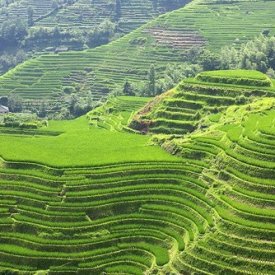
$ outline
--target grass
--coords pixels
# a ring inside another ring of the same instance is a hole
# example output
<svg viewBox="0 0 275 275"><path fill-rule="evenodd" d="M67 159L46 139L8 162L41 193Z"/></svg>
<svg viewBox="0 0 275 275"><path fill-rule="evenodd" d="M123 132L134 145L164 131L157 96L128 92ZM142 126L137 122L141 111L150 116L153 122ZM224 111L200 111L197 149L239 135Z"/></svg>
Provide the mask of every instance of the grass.
<svg viewBox="0 0 275 275"><path fill-rule="evenodd" d="M233 84L238 85L259 86L264 86L268 87L273 86L273 84L270 78L264 74L260 72L251 70L223 70L225 71L220 71L204 72L199 74L196 78L197 80L206 82L215 83Z"/></svg>
<svg viewBox="0 0 275 275"><path fill-rule="evenodd" d="M44 132L63 132L58 136L14 136L0 135L1 150L0 153L5 160L12 160L42 163L47 165L60 167L69 166L86 166L108 164L108 163L141 161L168 160L172 161L177 159L164 152L161 148L149 145L149 137L125 132L111 132L107 130L93 126L89 126L87 118L84 116L75 120L69 121L50 121L49 126ZM139 98L133 98L133 101L139 102ZM132 98L122 98L125 100L132 100ZM130 114L126 112L126 117Z"/></svg>

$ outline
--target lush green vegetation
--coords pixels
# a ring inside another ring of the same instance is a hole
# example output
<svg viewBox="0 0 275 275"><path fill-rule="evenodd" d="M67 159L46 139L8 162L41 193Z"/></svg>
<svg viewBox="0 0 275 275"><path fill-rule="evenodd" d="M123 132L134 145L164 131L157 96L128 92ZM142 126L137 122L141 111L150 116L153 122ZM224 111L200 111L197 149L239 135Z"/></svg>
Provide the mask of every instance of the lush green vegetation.
<svg viewBox="0 0 275 275"><path fill-rule="evenodd" d="M133 131L127 127L130 122L136 111L144 106L146 102L150 101L150 98L134 97L121 96L119 97L110 97L107 102L106 102L99 107L89 112L87 115L90 124L100 128L104 128L113 131L119 131L123 130Z"/></svg>
<svg viewBox="0 0 275 275"><path fill-rule="evenodd" d="M8 106L11 114L0 114L0 274L36 275L87 274L170 274L275 274L275 42L275 1L255 0L49 0L1 0L0 5L0 72L8 71L0 76L0 105Z"/></svg>
<svg viewBox="0 0 275 275"><path fill-rule="evenodd" d="M215 229L193 247L176 260L174 266L185 271L205 273L254 274L260 272L264 274L273 274L275 266L274 259L274 197L273 193L275 160L274 156L275 129L274 121L275 115L274 98L267 98L239 107L235 106L229 107L227 111L215 117L211 116L205 118L205 123L210 125L207 129L185 138L166 142L163 146L170 150L173 146L173 151L187 160L190 159L210 163L210 168L202 171L201 180L209 186L208 196L215 205L216 214L219 218Z"/></svg>
<svg viewBox="0 0 275 275"><path fill-rule="evenodd" d="M0 118L0 130L1 128L1 127L10 128L22 128L33 129L37 129L41 127L47 127L48 123L47 120L43 120L39 119L36 115L31 114L27 114L21 113L23 114L11 114L1 115Z"/></svg>
<svg viewBox="0 0 275 275"><path fill-rule="evenodd" d="M142 132L148 132L162 134L184 134L195 130L202 127L201 121L207 114L214 114L226 109L229 106L233 104L241 105L252 101L256 98L260 98L264 95L274 96L275 92L272 82L268 76L256 71L244 70L220 71L205 72L198 74L196 78L183 80L177 87L159 96L150 102L133 117L130 127Z"/></svg>
<svg viewBox="0 0 275 275"><path fill-rule="evenodd" d="M184 118L191 114L191 110L200 110L203 101L209 100L208 109L201 118L196 131L187 135L170 136L160 135L150 137L128 132L127 124L134 114L149 99L133 97L122 97L110 98L106 103L80 118L69 121L50 121L48 127L35 130L22 131L17 128L11 128L7 131L0 131L0 154L2 158L0 168L0 273L17 272L34 274L39 271L50 274L145 274L183 274L187 273L210 274L273 274L275 266L274 253L275 228L274 224L275 114L274 90L270 87L254 86L240 86L233 84L199 82L195 79L189 79L180 84L178 88L154 99L146 108L169 106L174 110L163 110L172 117L167 122L167 128L173 129L173 120L180 122L185 127ZM210 77L235 78L240 76L246 79L261 80L266 78L255 72L226 72L206 73ZM242 95L237 104L235 94ZM170 101L168 105L163 104L163 99ZM189 85L188 90L180 90Z"/></svg>
<svg viewBox="0 0 275 275"><path fill-rule="evenodd" d="M188 2L187 0L165 1L167 0L155 1L147 0L143 1L139 0L76 0L32 0L28 1L24 0L3 0L0 4L0 72L5 72L10 68L23 61L28 57L40 52L57 52L72 50L81 50L94 47L105 44L118 37L135 29L160 14L183 6Z"/></svg>
<svg viewBox="0 0 275 275"><path fill-rule="evenodd" d="M263 86L268 87L272 86L272 82L271 79L262 73L257 71L241 70L226 70L224 71L219 71L205 72L201 73L195 78L199 80L199 81L210 82L218 83L231 84L241 85L258 86Z"/></svg>
<svg viewBox="0 0 275 275"><path fill-rule="evenodd" d="M129 108L133 108L141 106L147 100L134 97L121 97L120 102L121 113L110 117L109 114L103 113L105 117L105 121L100 121L104 119L98 115L99 119L97 125L92 125L91 120L91 115L81 117L76 120L68 121L50 121L47 128L43 128L44 133L37 138L32 137L35 133L21 135L17 133L13 136L5 135L6 131L0 136L1 150L0 155L7 160L13 160L42 163L59 167L68 166L85 166L103 164L107 163L162 160L173 160L173 158L159 148L153 146L149 146L149 138L145 136L135 135L125 132L109 132L103 128L111 128L116 125L122 124L127 125L130 115ZM100 112L105 105L94 111L95 113ZM117 130L123 128L117 126ZM114 108L118 107L114 104ZM113 126L109 124L113 122Z"/></svg>

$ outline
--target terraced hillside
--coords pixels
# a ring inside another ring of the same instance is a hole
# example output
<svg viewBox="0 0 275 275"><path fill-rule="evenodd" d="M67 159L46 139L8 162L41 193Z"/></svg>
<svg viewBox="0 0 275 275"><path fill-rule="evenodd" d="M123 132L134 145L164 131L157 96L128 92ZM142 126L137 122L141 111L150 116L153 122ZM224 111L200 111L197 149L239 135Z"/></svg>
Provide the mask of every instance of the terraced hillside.
<svg viewBox="0 0 275 275"><path fill-rule="evenodd" d="M101 0L96 0L92 1L88 0L78 0L73 4L60 9L55 13L43 19L36 23L36 26L49 27L53 27L57 26L60 28L74 28L83 30L92 28L107 19L112 20L118 20L120 32L129 32L139 27L161 13L163 13L177 7L183 6L187 1L183 0L179 1L175 7L171 5L167 5L163 2L155 1L156 5L153 5L153 1L149 0L142 1L138 0L122 0L119 15L119 19L116 14L116 6L115 1Z"/></svg>
<svg viewBox="0 0 275 275"><path fill-rule="evenodd" d="M177 138L159 140L163 148L177 156L171 156L158 147L150 145L149 137L121 131L122 127L102 127L91 122L97 111L102 120L106 117L106 125L118 125L121 120L119 116L112 116L112 105L120 110L125 122L131 115L130 111L138 108L144 100L133 97L123 97L111 100L88 115L72 121L50 121L49 128L40 130L40 135L34 132L20 133L0 130L0 154L3 158L0 170L0 272L18 271L33 274L39 271L43 274L257 274L273 274L275 270L274 254L275 240L274 214L275 154L275 99L266 97L245 105L234 105L219 113L203 117L203 128L189 135ZM231 73L231 77L239 76L241 72ZM256 74L258 82L264 76ZM256 75L251 71L246 78ZM208 89L214 89L212 83Z"/></svg>
<svg viewBox="0 0 275 275"><path fill-rule="evenodd" d="M15 20L19 18L26 22L27 22L28 18L28 12L27 12L29 7L32 7L34 12L33 15L33 19L36 21L50 13L54 10L54 5L52 4L56 1L52 0L43 0L45 1L37 0L16 0L14 1L10 1L11 3L7 5L3 4L1 4L1 9L2 11L0 15L0 24L3 24L6 20L11 19ZM5 2L10 2L8 1L2 1Z"/></svg>
<svg viewBox="0 0 275 275"><path fill-rule="evenodd" d="M203 127L201 119L208 114L214 114L226 109L228 106L236 104L238 105L250 102L256 97L267 96L275 96L275 90L273 86L273 82L265 75L259 72L244 70L236 70L230 71L226 71L222 71L204 72L200 74L194 79L188 79L181 82L178 87L161 95L150 102L136 114L130 126L138 131L162 134L185 134Z"/></svg>
<svg viewBox="0 0 275 275"><path fill-rule="evenodd" d="M26 22L28 21L28 9L33 8L33 19L34 23L32 28L42 27L49 28L59 27L61 31L67 29L78 31L89 30L97 26L105 20L118 21L120 32L126 33L135 29L160 14L176 8L184 6L189 0L179 0L174 6L173 3L168 4L164 1L155 1L155 6L151 0L139 1L141 0L122 0L119 9L119 18L117 15L116 1L102 0L79 0L69 1L39 0L33 0L29 1L23 0L17 0L7 5L3 4L0 7L2 12L0 14L0 25L7 20L15 20L19 18Z"/></svg>
<svg viewBox="0 0 275 275"><path fill-rule="evenodd" d="M66 169L54 170L50 169L48 174L38 169L34 170L22 169L20 164L7 164L1 172L1 184L3 188L1 192L1 229L0 266L2 270L11 269L26 271L49 270L51 274L67 273L100 274L104 271L109 273L141 274L146 271L157 269L171 261L170 255L183 250L187 244L207 229L209 224L213 224L208 200L198 193L205 188L198 185L196 178L202 168L195 165L185 165L180 162L167 162L152 161L150 162L128 163L78 169ZM167 174L171 174L171 179L167 182Z"/></svg>
<svg viewBox="0 0 275 275"><path fill-rule="evenodd" d="M143 107L151 98L131 97L121 96L119 97L111 97L103 104L99 107L89 112L87 115L90 124L100 128L104 128L113 131L120 131L124 130L133 131L128 126L137 110Z"/></svg>
<svg viewBox="0 0 275 275"><path fill-rule="evenodd" d="M44 55L26 62L0 77L0 95L6 95L10 93L15 93L24 98L25 101L39 102L43 99L54 101L62 96L63 87L73 73L82 73L88 70L87 78L91 83L89 90L98 97L103 97L115 88L121 88L127 78L133 85L145 81L151 64L155 64L156 70L161 73L168 63L181 63L182 57L192 46L207 46L213 49L218 49L222 46L251 39L268 28L273 34L275 24L273 13L275 2L259 0L255 1L221 2L216 2L204 0L194 0L183 8L161 16L126 36L108 45L91 50L80 52L72 52Z"/></svg>
<svg viewBox="0 0 275 275"><path fill-rule="evenodd" d="M273 274L275 270L274 253L275 243L274 232L274 212L275 200L274 196L275 170L274 158L275 130L274 120L275 116L275 103L274 98L267 98L242 107L230 107L225 113L209 117L210 121L216 121L208 130L190 136L190 138L175 140L171 143L164 145L176 151L185 158L205 162L211 165L203 171L199 179L208 186L207 198L213 203L217 220L216 227L203 237L191 248L182 253L173 264L175 269L203 274Z"/></svg>

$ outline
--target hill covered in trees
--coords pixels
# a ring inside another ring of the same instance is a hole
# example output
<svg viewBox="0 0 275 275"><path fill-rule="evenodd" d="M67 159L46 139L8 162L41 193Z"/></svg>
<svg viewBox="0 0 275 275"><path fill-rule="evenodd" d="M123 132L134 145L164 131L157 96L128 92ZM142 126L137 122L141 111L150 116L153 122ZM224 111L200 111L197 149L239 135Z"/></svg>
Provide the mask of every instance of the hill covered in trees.
<svg viewBox="0 0 275 275"><path fill-rule="evenodd" d="M202 70L237 68L256 69L266 73L274 74L274 18L273 14L274 6L274 1L265 1L259 0L251 2L250 0L234 2L220 1L195 0L184 7L160 16L127 35L107 45L84 51L42 55L38 57L27 61L0 77L1 90L0 95L5 96L12 94L20 97L25 109L39 112L41 105L47 105L47 114L61 113L64 118L81 114L96 105L111 93L137 94L151 96L162 92L170 88L182 78L193 75Z"/></svg>

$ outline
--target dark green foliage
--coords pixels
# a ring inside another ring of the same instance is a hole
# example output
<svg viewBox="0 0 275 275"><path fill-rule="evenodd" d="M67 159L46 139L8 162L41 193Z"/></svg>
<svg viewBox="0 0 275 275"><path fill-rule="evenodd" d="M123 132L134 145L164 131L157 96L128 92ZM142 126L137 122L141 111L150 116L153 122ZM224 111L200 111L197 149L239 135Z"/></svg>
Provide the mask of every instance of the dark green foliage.
<svg viewBox="0 0 275 275"><path fill-rule="evenodd" d="M48 121L39 119L36 115L30 114L26 114L23 113L19 114L10 114L4 115L3 119L0 122L0 126L2 127L26 129L37 129L44 126L47 126L47 122Z"/></svg>
<svg viewBox="0 0 275 275"><path fill-rule="evenodd" d="M7 270L2 270L4 271L0 271L0 275L19 275L19 272L15 271Z"/></svg>
<svg viewBox="0 0 275 275"><path fill-rule="evenodd" d="M176 85L184 79L187 78L193 77L201 71L202 69L200 65L194 64L191 65L187 63L183 63L181 64L168 64L165 69L163 75L163 77L159 77L159 75L157 75L156 79L156 94L160 94L169 90L176 86Z"/></svg>
<svg viewBox="0 0 275 275"><path fill-rule="evenodd" d="M149 70L148 75L148 90L149 96L155 96L156 92L156 75L155 66L152 64Z"/></svg>
<svg viewBox="0 0 275 275"><path fill-rule="evenodd" d="M33 9L30 5L30 7L28 7L27 12L28 22L28 26L32 26L34 23L34 18L33 20L34 13Z"/></svg>
<svg viewBox="0 0 275 275"><path fill-rule="evenodd" d="M8 104L8 97L6 96L2 96L4 97L0 97L0 105L2 105L7 106Z"/></svg>
<svg viewBox="0 0 275 275"><path fill-rule="evenodd" d="M127 80L126 80L123 87L123 94L129 96L133 96L135 95L133 87L129 81Z"/></svg>
<svg viewBox="0 0 275 275"><path fill-rule="evenodd" d="M120 19L121 15L121 0L115 0L115 19L118 20Z"/></svg>
<svg viewBox="0 0 275 275"><path fill-rule="evenodd" d="M107 44L113 37L116 29L116 25L110 21L108 20L107 20L103 22L98 26L96 27L92 31L88 33L88 39L87 43L89 47L94 47L99 46L105 44Z"/></svg>
<svg viewBox="0 0 275 275"><path fill-rule="evenodd" d="M65 119L69 118L68 115L71 117L77 117L85 114L92 109L92 101L89 94L86 98L82 97L78 97L76 93L72 93L68 99L68 107L69 113L62 118ZM64 110L62 111L66 113L66 111Z"/></svg>
<svg viewBox="0 0 275 275"><path fill-rule="evenodd" d="M15 94L10 94L12 95L8 96L8 102L7 106L8 106L11 112L21 112L23 108L22 101L22 100L19 96Z"/></svg>
<svg viewBox="0 0 275 275"><path fill-rule="evenodd" d="M199 64L202 66L203 70L207 71L212 70L216 70L220 68L220 60L219 55L208 50L204 50L200 56L199 59Z"/></svg>
<svg viewBox="0 0 275 275"><path fill-rule="evenodd" d="M14 67L18 64L21 63L27 59L27 56L25 52L21 49L14 54L4 53L0 56L0 72L3 71L7 71L9 68Z"/></svg>
<svg viewBox="0 0 275 275"><path fill-rule="evenodd" d="M268 36L260 35L260 36L251 41L248 42L241 45L240 49L236 49L233 47L226 47L221 50L220 59L221 64L220 69L234 69L238 68L247 69L257 70L266 73L270 68L274 70L275 68L275 36Z"/></svg>
<svg viewBox="0 0 275 275"><path fill-rule="evenodd" d="M5 47L14 46L16 46L20 44L23 39L27 36L27 28L23 21L19 19L15 20L5 21L2 25L0 29L0 47L1 49L5 49Z"/></svg>
<svg viewBox="0 0 275 275"><path fill-rule="evenodd" d="M67 94L70 94L74 92L75 90L75 88L71 86L64 86L63 88L63 92Z"/></svg>
<svg viewBox="0 0 275 275"><path fill-rule="evenodd" d="M45 118L47 115L47 106L46 102L43 101L39 107L38 113L37 115L42 118Z"/></svg>

